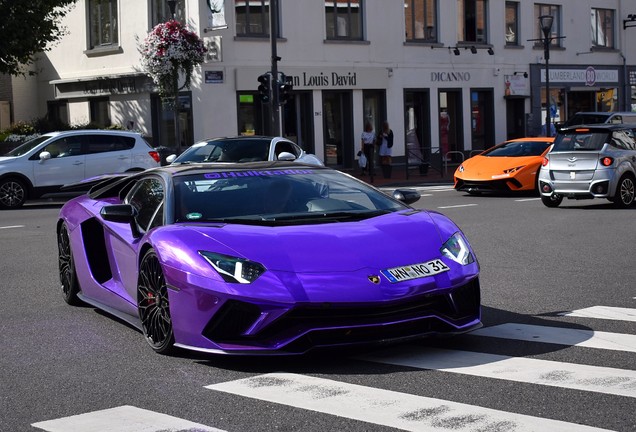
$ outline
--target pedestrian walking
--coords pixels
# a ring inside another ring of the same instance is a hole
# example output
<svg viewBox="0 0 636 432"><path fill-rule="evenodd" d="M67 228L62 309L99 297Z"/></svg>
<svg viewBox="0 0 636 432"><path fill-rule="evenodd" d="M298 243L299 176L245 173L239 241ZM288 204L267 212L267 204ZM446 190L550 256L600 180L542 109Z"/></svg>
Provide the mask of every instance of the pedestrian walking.
<svg viewBox="0 0 636 432"><path fill-rule="evenodd" d="M361 135L361 150L365 156L367 161L366 167L362 169L362 174L368 173L371 176L373 176L375 167L374 164L375 150L376 136L373 129L373 125L369 122L366 122L365 125L364 130Z"/></svg>
<svg viewBox="0 0 636 432"><path fill-rule="evenodd" d="M388 121L384 121L382 131L378 136L379 150L380 163L384 179L391 179L392 169L392 150L394 138L393 132L390 128Z"/></svg>

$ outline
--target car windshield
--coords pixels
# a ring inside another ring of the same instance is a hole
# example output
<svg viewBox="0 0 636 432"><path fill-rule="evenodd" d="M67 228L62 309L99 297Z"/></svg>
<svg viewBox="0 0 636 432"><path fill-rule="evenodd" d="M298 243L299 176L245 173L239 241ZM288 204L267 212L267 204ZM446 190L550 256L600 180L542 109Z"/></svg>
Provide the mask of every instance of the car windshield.
<svg viewBox="0 0 636 432"><path fill-rule="evenodd" d="M50 139L50 136L40 136L27 141L22 144L8 152L5 156L12 156L14 157L21 156L27 153L44 141Z"/></svg>
<svg viewBox="0 0 636 432"><path fill-rule="evenodd" d="M507 156L515 156L519 157L524 156L540 156L551 144L550 142L538 141L519 141L517 142L507 142L497 146L483 153L482 156L494 156L498 157Z"/></svg>
<svg viewBox="0 0 636 432"><path fill-rule="evenodd" d="M606 131L592 131L585 129L578 131L573 131L561 133L557 135L554 146L552 151L597 151L601 150L604 144L610 142L610 133Z"/></svg>
<svg viewBox="0 0 636 432"><path fill-rule="evenodd" d="M363 183L337 171L304 169L244 170L239 169L225 172L212 171L208 173L192 174L175 177L175 222L220 222L268 225L285 225L360 220L395 211L412 209Z"/></svg>
<svg viewBox="0 0 636 432"><path fill-rule="evenodd" d="M225 162L247 162L264 161L268 160L269 152L270 140L264 139L247 138L243 140L239 139L235 140L214 140L203 143L198 143L189 148L183 153L175 159L173 163Z"/></svg>

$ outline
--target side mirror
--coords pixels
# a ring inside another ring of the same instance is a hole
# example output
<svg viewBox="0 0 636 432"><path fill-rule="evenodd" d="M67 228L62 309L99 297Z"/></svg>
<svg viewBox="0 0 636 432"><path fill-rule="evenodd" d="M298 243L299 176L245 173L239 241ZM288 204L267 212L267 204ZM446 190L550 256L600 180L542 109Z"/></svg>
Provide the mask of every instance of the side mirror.
<svg viewBox="0 0 636 432"><path fill-rule="evenodd" d="M42 162L43 161L51 159L51 153L47 151L44 151L39 154L39 157Z"/></svg>
<svg viewBox="0 0 636 432"><path fill-rule="evenodd" d="M411 204L416 202L421 198L420 193L413 189L397 189L392 194L393 198L398 200L406 204Z"/></svg>
<svg viewBox="0 0 636 432"><path fill-rule="evenodd" d="M172 154L166 157L166 161L169 165L170 164L177 158L177 156L176 154Z"/></svg>
<svg viewBox="0 0 636 432"><path fill-rule="evenodd" d="M292 153L284 151L277 155L277 160L284 161L292 161L296 160L296 156L293 154Z"/></svg>
<svg viewBox="0 0 636 432"><path fill-rule="evenodd" d="M111 205L105 206L100 210L100 214L104 220L117 223L126 223L130 224L132 233L134 237L139 237L140 235L135 219L138 213L136 209L131 204L117 204L115 205Z"/></svg>

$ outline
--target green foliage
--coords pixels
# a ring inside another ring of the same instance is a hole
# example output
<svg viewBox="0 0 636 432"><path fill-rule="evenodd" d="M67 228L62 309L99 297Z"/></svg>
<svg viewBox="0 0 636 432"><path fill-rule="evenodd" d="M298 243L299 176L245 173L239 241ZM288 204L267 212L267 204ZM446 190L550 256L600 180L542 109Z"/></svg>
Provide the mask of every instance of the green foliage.
<svg viewBox="0 0 636 432"><path fill-rule="evenodd" d="M11 0L0 0L0 42L0 73L14 75L25 75L24 67L33 63L33 56L39 52L49 50L54 43L58 42L65 33L65 29L61 25L61 20L70 10L77 0L31 0L27 1Z"/></svg>

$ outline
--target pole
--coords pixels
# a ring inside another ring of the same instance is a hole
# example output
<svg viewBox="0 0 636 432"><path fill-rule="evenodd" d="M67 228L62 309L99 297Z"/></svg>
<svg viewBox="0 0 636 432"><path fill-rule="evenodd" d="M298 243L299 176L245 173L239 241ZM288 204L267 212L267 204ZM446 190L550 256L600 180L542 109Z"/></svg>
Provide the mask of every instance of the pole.
<svg viewBox="0 0 636 432"><path fill-rule="evenodd" d="M173 66L173 87L174 99L173 104L174 128L174 134L176 151L177 155L181 154L180 126L179 121L180 106L179 95L179 84L178 86L179 75L178 68ZM176 10L176 5L179 0L167 0L168 5L171 13L172 20L175 20Z"/></svg>
<svg viewBox="0 0 636 432"><path fill-rule="evenodd" d="M551 134L551 123L550 108L551 110L550 101L550 88L549 65L549 61L550 39L546 35L544 42L545 50L544 55L545 59L546 89L546 132L545 136L550 138Z"/></svg>
<svg viewBox="0 0 636 432"><path fill-rule="evenodd" d="M277 64L280 59L277 54L278 19L278 0L270 0L270 32L271 54L271 69L272 77L271 81L272 93L272 110L271 125L270 129L273 136L281 136L280 115L280 106L279 79L278 68Z"/></svg>

